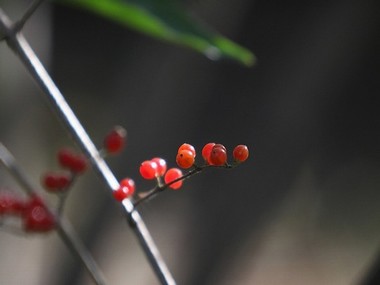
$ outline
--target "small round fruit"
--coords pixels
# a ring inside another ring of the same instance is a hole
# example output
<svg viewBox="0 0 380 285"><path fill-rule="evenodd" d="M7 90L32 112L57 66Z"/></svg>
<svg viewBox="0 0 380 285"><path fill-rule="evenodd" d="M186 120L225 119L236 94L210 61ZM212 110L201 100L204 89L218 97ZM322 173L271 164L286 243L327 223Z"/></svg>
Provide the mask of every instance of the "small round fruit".
<svg viewBox="0 0 380 285"><path fill-rule="evenodd" d="M245 145L238 145L234 148L233 153L233 157L236 162L241 163L248 159L249 153L249 151L247 146Z"/></svg>
<svg viewBox="0 0 380 285"><path fill-rule="evenodd" d="M112 131L107 134L103 142L104 148L108 153L113 154L119 153L124 148L126 141L127 132L124 128L120 126L115 126Z"/></svg>
<svg viewBox="0 0 380 285"><path fill-rule="evenodd" d="M156 157L151 160L152 161L157 163L157 171L156 175L159 177L163 176L165 173L167 169L167 165L165 160L164 159L159 157Z"/></svg>
<svg viewBox="0 0 380 285"><path fill-rule="evenodd" d="M0 198L0 215L3 214L22 214L26 207L25 202L19 197L13 194L9 193L1 193Z"/></svg>
<svg viewBox="0 0 380 285"><path fill-rule="evenodd" d="M70 150L68 149L61 149L58 153L58 160L61 166L70 170L74 173L79 174L84 172L88 167L88 165L87 160L85 156L81 154L76 154Z"/></svg>
<svg viewBox="0 0 380 285"><path fill-rule="evenodd" d="M192 152L194 157L196 157L196 153L195 149L191 144L185 143L183 144L179 147L179 148L177 152L178 153L183 150L188 150Z"/></svg>
<svg viewBox="0 0 380 285"><path fill-rule="evenodd" d="M25 231L32 232L47 232L54 229L56 226L56 219L54 215L48 210L41 198L36 196L31 198L27 205L26 209L23 214L24 214L23 219L24 227Z"/></svg>
<svg viewBox="0 0 380 285"><path fill-rule="evenodd" d="M119 188L113 191L113 196L116 200L120 202L127 198L131 197L134 194L135 190L135 185L134 181L130 178L124 178L120 183Z"/></svg>
<svg viewBox="0 0 380 285"><path fill-rule="evenodd" d="M212 149L209 159L209 163L212 165L219 166L225 165L227 161L227 153L225 147L219 144L216 144Z"/></svg>
<svg viewBox="0 0 380 285"><path fill-rule="evenodd" d="M86 169L87 171L88 165L87 160L85 156L80 154L79 154L77 155L76 155L74 160L70 168L71 171L77 174L83 173Z"/></svg>
<svg viewBox="0 0 380 285"><path fill-rule="evenodd" d="M64 173L59 173L47 172L42 178L42 184L46 190L50 192L61 191L66 190L70 184L71 180L71 175Z"/></svg>
<svg viewBox="0 0 380 285"><path fill-rule="evenodd" d="M215 145L215 143L211 142L209 143L208 143L203 147L202 152L202 156L206 163L209 163L209 159L212 149Z"/></svg>
<svg viewBox="0 0 380 285"><path fill-rule="evenodd" d="M73 162L75 154L69 149L64 148L64 149L59 150L58 154L57 155L59 164L63 167L66 168L70 168Z"/></svg>
<svg viewBox="0 0 380 285"><path fill-rule="evenodd" d="M175 181L177 182L171 183L175 180L181 177L182 176L182 172L180 169L176 168L172 168L168 170L165 175L164 180L166 184L173 183L169 185L169 187L174 190L175 190L179 189L182 185L183 184L183 180Z"/></svg>
<svg viewBox="0 0 380 285"><path fill-rule="evenodd" d="M176 161L178 166L185 169L192 167L194 163L195 159L193 152L189 150L184 149L180 151L179 151L176 157Z"/></svg>
<svg viewBox="0 0 380 285"><path fill-rule="evenodd" d="M150 180L155 178L158 172L158 167L157 163L151 160L147 160L143 162L142 162L140 166L140 172L141 176L145 179Z"/></svg>

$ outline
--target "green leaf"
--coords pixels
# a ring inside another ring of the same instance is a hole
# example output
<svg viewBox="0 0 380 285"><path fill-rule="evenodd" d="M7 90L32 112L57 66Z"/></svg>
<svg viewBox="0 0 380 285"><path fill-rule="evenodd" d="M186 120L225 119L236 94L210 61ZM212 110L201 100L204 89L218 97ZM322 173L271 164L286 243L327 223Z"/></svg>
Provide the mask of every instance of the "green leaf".
<svg viewBox="0 0 380 285"><path fill-rule="evenodd" d="M153 37L173 43L191 48L202 53L211 59L216 60L223 58L235 60L247 66L252 66L255 61L255 56L247 49L218 34L201 24L190 16L180 5L178 1L172 0L63 0L63 2L79 7L87 9L95 13Z"/></svg>

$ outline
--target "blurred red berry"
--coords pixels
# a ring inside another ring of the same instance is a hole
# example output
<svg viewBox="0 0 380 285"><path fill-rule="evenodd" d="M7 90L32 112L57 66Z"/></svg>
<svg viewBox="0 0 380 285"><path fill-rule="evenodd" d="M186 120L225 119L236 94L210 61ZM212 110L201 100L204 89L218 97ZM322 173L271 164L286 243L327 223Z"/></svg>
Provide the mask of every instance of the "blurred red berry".
<svg viewBox="0 0 380 285"><path fill-rule="evenodd" d="M130 178L126 178L121 181L118 189L114 191L113 190L113 195L116 200L120 202L127 198L132 196L134 194L135 190L135 185L134 181Z"/></svg>
<svg viewBox="0 0 380 285"><path fill-rule="evenodd" d="M164 175L167 169L167 165L165 160L162 158L156 157L151 160L151 161L156 162L157 166L157 171L156 175L160 177Z"/></svg>
<svg viewBox="0 0 380 285"><path fill-rule="evenodd" d="M226 149L223 145L217 144L215 144L212 149L211 154L210 152L209 162L211 165L220 166L225 165L227 161L227 154Z"/></svg>
<svg viewBox="0 0 380 285"><path fill-rule="evenodd" d="M147 180L153 179L156 177L158 169L157 163L151 160L147 160L143 162L142 162L139 169L140 171L141 176L145 179L149 179Z"/></svg>
<svg viewBox="0 0 380 285"><path fill-rule="evenodd" d="M181 177L182 176L182 172L180 169L176 168L170 168L166 173L164 179L165 183L170 183L175 180ZM175 182L168 187L173 188L171 189L175 190L179 189L182 185L183 184L183 180L178 180L180 181Z"/></svg>
<svg viewBox="0 0 380 285"><path fill-rule="evenodd" d="M25 209L26 206L24 201L19 197L13 194L9 193L1 193L0 196L0 214L22 214Z"/></svg>
<svg viewBox="0 0 380 285"><path fill-rule="evenodd" d="M68 186L70 185L71 179L71 175L66 173L57 173L49 172L42 176L42 184L46 190L50 192L61 191L67 190Z"/></svg>
<svg viewBox="0 0 380 285"><path fill-rule="evenodd" d="M24 229L29 232L48 232L56 227L56 221L55 217L47 208L41 198L34 196L28 202L25 210L23 219L24 225Z"/></svg>
<svg viewBox="0 0 380 285"><path fill-rule="evenodd" d="M61 149L58 153L58 160L61 166L68 169L77 174L83 173L88 167L88 165L87 160L85 156L81 154L77 154L72 151L68 149Z"/></svg>
<svg viewBox="0 0 380 285"><path fill-rule="evenodd" d="M111 132L107 134L104 140L104 147L107 152L113 154L119 153L124 147L126 142L127 131L122 127L120 126L116 126Z"/></svg>
<svg viewBox="0 0 380 285"><path fill-rule="evenodd" d="M193 166L195 160L194 153L191 151L187 149L183 149L179 151L176 157L176 162L179 167L186 169L191 167L192 166Z"/></svg>
<svg viewBox="0 0 380 285"><path fill-rule="evenodd" d="M245 145L238 145L234 148L233 153L233 157L235 161L239 163L243 162L247 159L249 155L249 151L247 146Z"/></svg>

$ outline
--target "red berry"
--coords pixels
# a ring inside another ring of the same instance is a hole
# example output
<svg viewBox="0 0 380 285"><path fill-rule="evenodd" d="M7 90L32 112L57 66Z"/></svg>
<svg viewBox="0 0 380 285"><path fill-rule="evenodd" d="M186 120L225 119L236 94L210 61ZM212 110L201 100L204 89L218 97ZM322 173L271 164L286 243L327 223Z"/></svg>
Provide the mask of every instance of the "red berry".
<svg viewBox="0 0 380 285"><path fill-rule="evenodd" d="M212 149L215 145L215 143L211 142L209 143L208 143L203 147L202 152L202 156L206 163L209 163L209 159Z"/></svg>
<svg viewBox="0 0 380 285"><path fill-rule="evenodd" d="M116 200L120 202L129 197L133 195L135 191L135 185L134 181L130 178L126 178L121 181L118 189L114 191L113 190L113 195Z"/></svg>
<svg viewBox="0 0 380 285"><path fill-rule="evenodd" d="M80 154L79 154L77 155L76 155L74 160L70 168L71 171L77 174L83 173L86 169L87 171L88 165L87 160L85 156Z"/></svg>
<svg viewBox="0 0 380 285"><path fill-rule="evenodd" d="M64 173L56 173L50 172L45 174L42 178L42 183L46 190L51 192L68 190L67 189L70 184L71 180L71 175Z"/></svg>
<svg viewBox="0 0 380 285"><path fill-rule="evenodd" d="M164 175L167 169L167 165L165 160L161 158L157 157L156 157L151 160L152 161L157 163L157 173L156 175L160 177Z"/></svg>
<svg viewBox="0 0 380 285"><path fill-rule="evenodd" d="M195 148L191 145L187 143L183 143L185 144L182 144L179 148L177 152L178 153L183 150L187 150L192 152L194 157L196 157L196 153Z"/></svg>
<svg viewBox="0 0 380 285"><path fill-rule="evenodd" d="M12 194L8 193L2 193L0 196L0 214L22 214L22 213L25 209L25 204L23 200L22 200L18 197Z"/></svg>
<svg viewBox="0 0 380 285"><path fill-rule="evenodd" d="M74 158L74 154L71 150L67 149L61 149L58 153L58 160L61 166L66 168L70 168L70 167L72 163Z"/></svg>
<svg viewBox="0 0 380 285"><path fill-rule="evenodd" d="M76 154L70 150L68 149L63 149L58 152L58 160L61 166L69 169L73 172L79 174L85 171L88 167L87 160L85 156L81 154Z"/></svg>
<svg viewBox="0 0 380 285"><path fill-rule="evenodd" d="M24 229L29 232L46 232L51 230L55 228L56 224L56 220L54 216L46 207L44 203L41 198L36 196L31 198L27 205L26 209L24 212L24 220L23 218L24 225Z"/></svg>
<svg viewBox="0 0 380 285"><path fill-rule="evenodd" d="M220 166L225 165L227 160L227 154L226 149L223 145L217 144L212 148L212 150L209 158L209 162L211 165Z"/></svg>
<svg viewBox="0 0 380 285"><path fill-rule="evenodd" d="M192 151L185 149L183 149L179 151L176 157L176 161L179 167L186 169L191 167L192 166L193 166L195 159L194 154Z"/></svg>
<svg viewBox="0 0 380 285"><path fill-rule="evenodd" d="M247 159L249 155L249 151L247 146L245 145L238 145L234 148L233 153L233 157L235 161L239 163L243 162Z"/></svg>
<svg viewBox="0 0 380 285"><path fill-rule="evenodd" d="M180 169L176 168L170 168L166 173L164 179L165 183L170 183L175 180L181 177L182 176L182 172ZM179 181L173 183L168 186L174 190L175 190L179 189L182 185L183 184L183 180L179 180Z"/></svg>
<svg viewBox="0 0 380 285"><path fill-rule="evenodd" d="M125 145L127 132L124 128L120 126L116 126L110 133L108 133L104 140L104 147L107 152L113 154L120 152L124 147Z"/></svg>
<svg viewBox="0 0 380 285"><path fill-rule="evenodd" d="M140 173L143 178L148 180L153 179L156 177L158 169L157 163L151 160L147 160L143 162L142 162L140 166Z"/></svg>

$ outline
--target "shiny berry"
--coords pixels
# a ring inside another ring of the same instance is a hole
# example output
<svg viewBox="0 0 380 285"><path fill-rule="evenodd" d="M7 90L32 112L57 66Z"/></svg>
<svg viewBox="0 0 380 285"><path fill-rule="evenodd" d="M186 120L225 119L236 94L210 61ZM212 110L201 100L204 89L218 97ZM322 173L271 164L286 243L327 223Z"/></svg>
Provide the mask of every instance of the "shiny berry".
<svg viewBox="0 0 380 285"><path fill-rule="evenodd" d="M36 196L31 198L27 205L26 209L24 212L24 216L23 221L24 225L24 229L29 232L46 232L51 230L55 228L56 224L56 220L54 215L48 210L41 198Z"/></svg>
<svg viewBox="0 0 380 285"><path fill-rule="evenodd" d="M162 158L156 157L151 160L152 161L157 163L157 171L156 175L160 177L164 175L167 169L167 165L165 160Z"/></svg>
<svg viewBox="0 0 380 285"><path fill-rule="evenodd" d="M20 198L15 195L8 193L2 193L0 196L0 214L21 214L25 209L25 202Z"/></svg>
<svg viewBox="0 0 380 285"><path fill-rule="evenodd" d="M249 155L249 151L247 146L245 145L238 145L234 148L233 153L233 157L235 161L239 163L243 162L247 159Z"/></svg>
<svg viewBox="0 0 380 285"><path fill-rule="evenodd" d="M61 166L67 168L73 172L79 174L85 171L88 167L87 160L85 156L81 154L77 154L72 151L68 149L63 149L58 152L58 160Z"/></svg>
<svg viewBox="0 0 380 285"><path fill-rule="evenodd" d="M51 172L44 174L41 180L42 180L42 184L47 191L51 192L62 191L67 190L67 189L71 182L71 175L70 175L66 173L56 173Z"/></svg>
<svg viewBox="0 0 380 285"><path fill-rule="evenodd" d="M124 147L125 145L127 132L124 128L120 126L116 126L111 132L107 134L103 142L104 148L108 153L113 154L119 153Z"/></svg>
<svg viewBox="0 0 380 285"><path fill-rule="evenodd" d="M192 152L194 157L196 157L196 153L195 149L191 144L185 143L181 145L178 149L177 153L178 153L183 150L187 150Z"/></svg>
<svg viewBox="0 0 380 285"><path fill-rule="evenodd" d="M165 183L170 183L175 180L181 177L182 176L182 172L180 169L176 168L170 168L166 173L164 179ZM179 189L182 185L183 184L183 180L179 180L169 185L169 187L175 190Z"/></svg>
<svg viewBox="0 0 380 285"><path fill-rule="evenodd" d="M209 163L209 159L212 149L215 145L215 143L211 142L209 143L208 143L203 147L202 152L202 156L206 163Z"/></svg>
<svg viewBox="0 0 380 285"><path fill-rule="evenodd" d="M212 148L211 154L210 152L209 162L211 165L220 166L225 165L227 161L227 154L226 149L223 145L217 144Z"/></svg>
<svg viewBox="0 0 380 285"><path fill-rule="evenodd" d="M176 157L176 162L179 167L186 169L191 167L192 166L193 166L195 159L194 154L192 151L185 149L183 149L179 151Z"/></svg>
<svg viewBox="0 0 380 285"><path fill-rule="evenodd" d="M116 200L120 202L127 198L132 196L134 194L135 190L135 185L134 181L130 178L126 178L121 181L118 189L114 191L113 190L113 195Z"/></svg>
<svg viewBox="0 0 380 285"><path fill-rule="evenodd" d="M156 177L158 169L157 163L151 160L147 160L143 162L142 162L139 169L140 171L141 176L145 179L149 179L147 180L153 179Z"/></svg>

